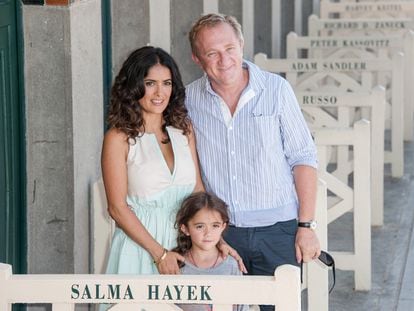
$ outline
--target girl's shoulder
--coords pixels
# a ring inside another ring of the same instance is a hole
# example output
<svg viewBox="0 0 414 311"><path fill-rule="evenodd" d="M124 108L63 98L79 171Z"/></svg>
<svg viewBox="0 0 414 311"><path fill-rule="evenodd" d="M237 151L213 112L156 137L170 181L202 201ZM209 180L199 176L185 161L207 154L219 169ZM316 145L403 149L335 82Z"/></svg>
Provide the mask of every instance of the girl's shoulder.
<svg viewBox="0 0 414 311"><path fill-rule="evenodd" d="M223 265L225 269L231 272L230 274L241 274L241 273L238 266L238 262L230 255L220 264Z"/></svg>

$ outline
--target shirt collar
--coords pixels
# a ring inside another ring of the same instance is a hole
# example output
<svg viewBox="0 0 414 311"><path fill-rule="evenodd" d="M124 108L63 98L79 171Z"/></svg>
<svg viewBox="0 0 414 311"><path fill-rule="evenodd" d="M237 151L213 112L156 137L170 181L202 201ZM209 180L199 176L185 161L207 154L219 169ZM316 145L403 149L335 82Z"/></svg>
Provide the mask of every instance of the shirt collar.
<svg viewBox="0 0 414 311"><path fill-rule="evenodd" d="M265 77L261 69L256 65L249 61L245 60L244 59L242 64L243 68L247 68L249 72L249 81L244 92L248 90L249 89L251 89L257 94L263 89L265 88ZM212 89L210 81L206 73L205 72L203 77L206 91L215 96L218 96L216 92Z"/></svg>

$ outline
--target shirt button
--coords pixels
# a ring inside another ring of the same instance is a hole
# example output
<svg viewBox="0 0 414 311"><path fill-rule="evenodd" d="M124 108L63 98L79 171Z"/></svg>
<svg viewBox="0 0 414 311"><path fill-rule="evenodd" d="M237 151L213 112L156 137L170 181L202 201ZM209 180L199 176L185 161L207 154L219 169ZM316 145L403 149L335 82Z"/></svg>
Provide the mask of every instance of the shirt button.
<svg viewBox="0 0 414 311"><path fill-rule="evenodd" d="M235 153L235 151L231 151L231 155L234 155Z"/></svg>
<svg viewBox="0 0 414 311"><path fill-rule="evenodd" d="M233 128L231 125L229 128L230 131L234 129Z"/></svg>
<svg viewBox="0 0 414 311"><path fill-rule="evenodd" d="M233 176L233 180L236 180L236 176Z"/></svg>

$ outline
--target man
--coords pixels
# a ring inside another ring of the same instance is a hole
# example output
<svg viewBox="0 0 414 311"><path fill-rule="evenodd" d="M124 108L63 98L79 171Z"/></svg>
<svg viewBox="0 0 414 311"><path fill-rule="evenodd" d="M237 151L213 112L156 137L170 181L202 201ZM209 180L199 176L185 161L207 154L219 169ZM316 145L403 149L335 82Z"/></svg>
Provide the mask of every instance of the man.
<svg viewBox="0 0 414 311"><path fill-rule="evenodd" d="M313 229L316 203L317 159L315 147L291 87L286 80L275 74L263 71L250 62L243 60L243 37L240 25L234 17L217 14L208 14L196 21L189 34L193 60L203 69L206 75L187 86L186 104L196 132L197 146L203 180L207 191L211 191L226 201L230 210L230 223L224 239L239 252L249 273L253 275L273 275L275 268L282 264L299 265L300 261L307 262L318 257L320 253L319 242ZM269 306L261 306L261 310L274 310Z"/></svg>

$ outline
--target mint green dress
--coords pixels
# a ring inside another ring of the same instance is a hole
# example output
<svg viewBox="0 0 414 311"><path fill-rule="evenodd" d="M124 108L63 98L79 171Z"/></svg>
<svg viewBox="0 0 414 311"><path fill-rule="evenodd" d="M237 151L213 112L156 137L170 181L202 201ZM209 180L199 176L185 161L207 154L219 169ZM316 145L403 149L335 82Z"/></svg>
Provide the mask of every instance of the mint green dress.
<svg viewBox="0 0 414 311"><path fill-rule="evenodd" d="M188 138L182 134L182 131L171 127L167 127L174 154L174 169L172 174L166 163L155 135L146 133L141 137L137 137L135 142L130 143L127 162L128 172L128 189L127 202L131 209L149 232L165 249L172 249L176 244L177 231L174 227L175 217L182 201L186 197L193 191L196 179L195 168L189 145ZM106 272L108 274L159 274L149 253L129 238L121 229L116 227L113 237Z"/></svg>

